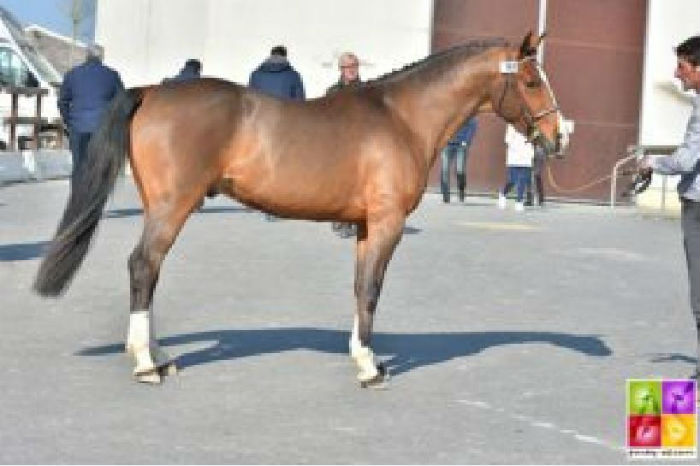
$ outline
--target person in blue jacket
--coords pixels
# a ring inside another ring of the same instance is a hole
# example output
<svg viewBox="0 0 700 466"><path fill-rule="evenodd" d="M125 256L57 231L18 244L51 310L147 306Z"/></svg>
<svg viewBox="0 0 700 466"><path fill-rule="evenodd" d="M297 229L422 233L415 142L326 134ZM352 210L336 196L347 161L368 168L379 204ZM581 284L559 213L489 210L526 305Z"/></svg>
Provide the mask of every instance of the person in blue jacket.
<svg viewBox="0 0 700 466"><path fill-rule="evenodd" d="M249 87L260 92L285 100L296 100L301 101L305 100L305 93L303 83L300 74L292 67L287 58L287 50L285 46L279 45L272 48L269 57L251 73L249 81ZM273 221L277 218L270 214L265 214L266 221Z"/></svg>
<svg viewBox="0 0 700 466"><path fill-rule="evenodd" d="M447 145L441 152L441 190L444 203L450 203L450 168L453 162L455 162L460 201L463 202L465 197L466 181L466 164L469 148L477 128L477 121L474 116L465 122L449 141Z"/></svg>
<svg viewBox="0 0 700 466"><path fill-rule="evenodd" d="M288 100L305 100L305 93L303 83L300 74L292 67L287 58L287 51L286 47L280 45L272 48L270 55L250 76L249 83L249 87L269 95Z"/></svg>
<svg viewBox="0 0 700 466"><path fill-rule="evenodd" d="M58 103L59 111L68 131L70 149L72 154L73 168L73 174L86 159L88 144L92 135L98 128L103 114L114 97L125 88L118 72L106 66L102 62L103 51L99 45L93 44L87 48L87 57L84 63L76 66L67 72L61 85Z"/></svg>

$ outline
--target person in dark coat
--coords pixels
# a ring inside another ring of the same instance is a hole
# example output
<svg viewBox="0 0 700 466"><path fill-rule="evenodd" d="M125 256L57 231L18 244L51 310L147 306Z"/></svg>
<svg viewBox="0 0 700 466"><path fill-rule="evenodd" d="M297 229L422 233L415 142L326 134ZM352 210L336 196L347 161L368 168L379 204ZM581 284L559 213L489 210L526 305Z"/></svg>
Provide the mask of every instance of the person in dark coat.
<svg viewBox="0 0 700 466"><path fill-rule="evenodd" d="M58 104L60 113L68 131L70 149L72 154L73 168L73 174L86 159L88 144L93 133L97 130L103 114L114 97L125 89L119 73L103 64L102 59L103 54L101 46L91 45L87 51L87 57L85 62L72 68L65 76L60 89Z"/></svg>
<svg viewBox="0 0 700 466"><path fill-rule="evenodd" d="M188 59L185 63L182 69L173 77L164 79L162 83L184 82L193 80L201 78L202 63L196 59Z"/></svg>
<svg viewBox="0 0 700 466"><path fill-rule="evenodd" d="M441 190L443 198L443 202L450 203L450 168L453 161L455 162L458 188L460 201L463 202L465 198L466 180L466 164L470 146L477 128L477 122L476 118L472 117L463 124L448 142L447 146L441 151Z"/></svg>
<svg viewBox="0 0 700 466"><path fill-rule="evenodd" d="M249 87L269 95L288 100L305 100L305 93L303 83L300 75L290 64L287 58L287 49L283 46L277 46L272 48L270 55L250 76L249 83Z"/></svg>
<svg viewBox="0 0 700 466"><path fill-rule="evenodd" d="M168 84L181 83L196 80L201 78L202 64L200 60L191 58L191 59L186 60L185 64L175 76L163 79L162 84ZM206 197L212 198L218 195L218 191L215 187L211 187L207 190ZM202 198L196 208L196 210L202 210L205 202L205 198Z"/></svg>
<svg viewBox="0 0 700 466"><path fill-rule="evenodd" d="M286 47L280 45L272 48L269 57L255 70L250 74L249 85L250 88L271 96L286 100L305 100L305 93L303 83L300 75L290 64L287 58L287 51ZM270 214L265 214L266 221L273 221L277 218Z"/></svg>

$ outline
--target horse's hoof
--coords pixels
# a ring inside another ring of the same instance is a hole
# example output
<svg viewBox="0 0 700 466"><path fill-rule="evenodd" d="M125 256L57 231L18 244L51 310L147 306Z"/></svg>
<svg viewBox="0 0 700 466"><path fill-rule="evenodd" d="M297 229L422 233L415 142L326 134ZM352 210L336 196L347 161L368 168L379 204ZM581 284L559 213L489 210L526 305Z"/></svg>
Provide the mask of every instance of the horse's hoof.
<svg viewBox="0 0 700 466"><path fill-rule="evenodd" d="M360 381L360 388L370 388L378 390L388 390L388 384L389 376L385 366L381 363L377 365L378 372L373 378L364 381Z"/></svg>
<svg viewBox="0 0 700 466"><path fill-rule="evenodd" d="M157 369L159 376L173 376L178 373L178 369L175 361L170 361L160 366Z"/></svg>
<svg viewBox="0 0 700 466"><path fill-rule="evenodd" d="M156 384L160 384L162 380L158 370L154 370L152 371L133 375L138 383L145 383L154 385Z"/></svg>

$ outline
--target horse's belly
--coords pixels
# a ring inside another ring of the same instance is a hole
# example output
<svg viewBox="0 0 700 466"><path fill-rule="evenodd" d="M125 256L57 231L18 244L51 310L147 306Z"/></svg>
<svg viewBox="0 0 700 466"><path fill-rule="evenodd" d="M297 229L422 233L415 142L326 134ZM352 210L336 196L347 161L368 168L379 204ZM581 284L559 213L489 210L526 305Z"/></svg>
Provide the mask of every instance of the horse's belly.
<svg viewBox="0 0 700 466"><path fill-rule="evenodd" d="M330 183L316 183L312 185L291 179L259 179L255 182L246 177L228 177L222 182L223 192L245 204L263 211L285 217L293 218L319 220L345 220L350 221L359 219L363 210L361 198L336 184Z"/></svg>

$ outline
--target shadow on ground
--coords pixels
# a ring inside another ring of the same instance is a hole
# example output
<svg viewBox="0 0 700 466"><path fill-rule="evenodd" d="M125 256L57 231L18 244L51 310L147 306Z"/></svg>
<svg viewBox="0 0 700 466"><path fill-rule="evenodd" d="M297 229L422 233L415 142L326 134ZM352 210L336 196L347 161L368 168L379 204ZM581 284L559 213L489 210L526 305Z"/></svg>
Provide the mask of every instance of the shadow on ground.
<svg viewBox="0 0 700 466"><path fill-rule="evenodd" d="M48 241L40 241L38 242L34 242L0 245L0 261L18 261L35 259L42 256L49 243Z"/></svg>
<svg viewBox="0 0 700 466"><path fill-rule="evenodd" d="M507 345L542 343L596 357L610 356L613 352L598 336L547 332L460 332L452 333L392 334L378 333L373 336L373 347L393 376L418 368L478 353L489 348ZM210 331L165 337L159 340L162 346L174 346L193 343L212 342L209 347L180 355L177 359L179 367L184 368L224 360L304 349L328 353L347 354L349 333L344 331L314 328L276 328L272 329L257 329ZM95 356L123 352L123 343L81 349L77 354L83 356Z"/></svg>
<svg viewBox="0 0 700 466"><path fill-rule="evenodd" d="M662 363L681 362L689 364L695 367L698 361L696 357L694 357L679 353L654 353L650 361L653 363Z"/></svg>
<svg viewBox="0 0 700 466"><path fill-rule="evenodd" d="M205 214L228 213L245 213L254 212L254 210L245 207L227 206L216 207L212 206L213 207L204 207L194 212L196 214ZM121 218L135 216L141 216L144 211L140 208L126 208L122 209L112 209L105 211L104 216L106 218Z"/></svg>

